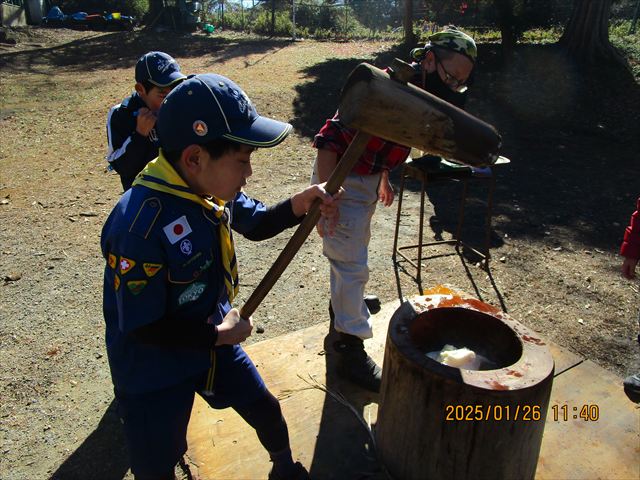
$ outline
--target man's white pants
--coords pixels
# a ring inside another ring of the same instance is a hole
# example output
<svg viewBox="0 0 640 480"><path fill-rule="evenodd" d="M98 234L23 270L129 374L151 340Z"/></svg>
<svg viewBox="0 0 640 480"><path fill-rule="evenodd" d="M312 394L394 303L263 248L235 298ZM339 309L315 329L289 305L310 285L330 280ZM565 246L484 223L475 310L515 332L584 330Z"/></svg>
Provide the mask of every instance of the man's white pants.
<svg viewBox="0 0 640 480"><path fill-rule="evenodd" d="M333 237L325 235L323 239L323 253L330 263L331 304L335 315L334 326L336 330L365 339L373 336L370 314L363 300L366 284L369 278L368 259L368 247L371 234L371 219L376 208L378 196L377 191L381 175L358 175L350 174L343 184L344 192L339 205L340 219Z"/></svg>

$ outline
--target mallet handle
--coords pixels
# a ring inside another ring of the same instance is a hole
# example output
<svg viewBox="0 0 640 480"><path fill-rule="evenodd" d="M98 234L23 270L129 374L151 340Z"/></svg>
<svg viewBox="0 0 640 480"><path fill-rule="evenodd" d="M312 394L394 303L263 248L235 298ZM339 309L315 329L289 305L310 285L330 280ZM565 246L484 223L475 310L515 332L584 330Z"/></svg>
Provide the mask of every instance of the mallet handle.
<svg viewBox="0 0 640 480"><path fill-rule="evenodd" d="M290 239L262 280L240 310L241 317L246 319L251 316L285 270L306 239L317 223L320 218L320 207L321 199L316 199L307 213L304 219ZM336 193L364 151L366 146L370 139L371 135L358 131L340 160L326 184L325 190L332 195Z"/></svg>

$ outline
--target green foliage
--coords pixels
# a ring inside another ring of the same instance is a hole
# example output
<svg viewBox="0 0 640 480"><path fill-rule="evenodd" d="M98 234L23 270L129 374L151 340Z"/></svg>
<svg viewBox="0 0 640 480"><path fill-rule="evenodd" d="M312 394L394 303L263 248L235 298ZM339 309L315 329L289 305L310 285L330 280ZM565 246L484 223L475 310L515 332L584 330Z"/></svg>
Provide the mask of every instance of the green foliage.
<svg viewBox="0 0 640 480"><path fill-rule="evenodd" d="M400 2L393 0L352 0L347 2L352 12L352 16L354 15L360 24L374 31L384 31L389 25L393 28L401 25L403 8Z"/></svg>
<svg viewBox="0 0 640 480"><path fill-rule="evenodd" d="M535 28L522 32L520 42L526 43L545 44L554 43L558 41L562 35L564 27L559 25L555 25L547 28Z"/></svg>
<svg viewBox="0 0 640 480"><path fill-rule="evenodd" d="M89 13L105 13L120 12L121 14L133 16L139 19L149 10L149 0L62 0L57 4L65 14L69 14L81 11Z"/></svg>
<svg viewBox="0 0 640 480"><path fill-rule="evenodd" d="M322 0L306 0L296 5L295 28L296 38L313 38L322 40L339 38L360 39L402 39L402 31L383 22L373 25L363 24L358 20L359 16L352 7L342 4L338 5ZM241 5L227 2L225 6L224 17L224 25L222 25L222 16L219 10L205 15L204 21L218 26L240 31L253 32L266 35L271 35L271 2L257 3L255 8L248 8L242 9ZM276 5L275 36L292 36L293 24L291 15L290 2L277 1ZM361 0L358 5L373 4L372 0Z"/></svg>
<svg viewBox="0 0 640 480"><path fill-rule="evenodd" d="M207 23L210 23L214 25L218 28L222 27L237 31L249 31L249 27L251 24L253 17L250 10L244 10L233 5L228 4L224 12L224 25L222 25L222 18L219 14L211 15L205 15L203 20Z"/></svg>
<svg viewBox="0 0 640 480"><path fill-rule="evenodd" d="M216 9L214 13L207 13L203 16L205 22L213 24L218 28L224 28L238 31L253 32L265 35L272 35L272 16L271 2L258 4L256 0L256 8L244 8L239 4L225 3L224 16L222 16L220 9ZM278 36L291 36L292 29L292 25L289 11L280 6L281 2L276 2L275 21L275 29L273 35Z"/></svg>
<svg viewBox="0 0 640 480"><path fill-rule="evenodd" d="M632 34L629 33L631 25L630 19L611 23L609 29L609 35L611 43L626 57L636 81L640 83L640 36L637 32Z"/></svg>
<svg viewBox="0 0 640 480"><path fill-rule="evenodd" d="M315 30L344 29L344 23L340 21L343 19L344 15L341 9L336 8L332 5L322 5L321 2L309 2L297 6L296 11L296 25L300 25Z"/></svg>
<svg viewBox="0 0 640 480"><path fill-rule="evenodd" d="M514 32L521 43L534 44L547 44L557 42L571 13L573 3L565 0L434 0L416 0L415 5L425 15L414 17L414 31L419 42L424 42L431 28L439 29L448 23L457 24L480 43L497 43L501 42L497 4L510 6ZM346 0L337 4L334 0L297 0L295 32L297 38L334 39L373 39L399 41L403 39L403 30L401 26L402 4L399 0ZM205 15L203 20L219 27L271 36L271 1L255 2L255 8L242 8L238 0L225 0L224 26L219 9ZM640 55L639 36L628 36L630 20L636 0L615 0L611 11L619 20L612 21L611 40L628 58L634 72L638 72ZM291 0L276 0L275 36L292 37ZM218 5L217 0L203 0L205 7Z"/></svg>
<svg viewBox="0 0 640 480"><path fill-rule="evenodd" d="M287 36L292 36L292 23L288 13L281 11L275 13L275 25L272 33L272 16L270 11L261 11L255 18L252 27L253 31L264 35Z"/></svg>

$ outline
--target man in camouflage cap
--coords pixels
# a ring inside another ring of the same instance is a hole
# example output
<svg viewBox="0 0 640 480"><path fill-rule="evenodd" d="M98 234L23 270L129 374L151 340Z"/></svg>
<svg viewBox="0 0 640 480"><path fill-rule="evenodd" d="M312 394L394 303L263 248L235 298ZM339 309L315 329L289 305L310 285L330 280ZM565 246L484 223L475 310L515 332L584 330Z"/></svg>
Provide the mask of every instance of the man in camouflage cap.
<svg viewBox="0 0 640 480"><path fill-rule="evenodd" d="M477 48L474 40L468 35L454 27L446 27L444 30L434 33L428 37L428 42L422 47L413 49L410 54L414 64L418 77L415 82L423 88L448 102L460 107L464 106L465 94L477 57Z"/></svg>
<svg viewBox="0 0 640 480"><path fill-rule="evenodd" d="M456 27L450 26L443 30L432 34L428 37L429 41L426 43L424 48L416 48L411 51L411 56L416 60L421 60L426 52L432 47L438 47L453 51L467 56L474 64L477 58L477 48L475 42L472 37L459 30Z"/></svg>

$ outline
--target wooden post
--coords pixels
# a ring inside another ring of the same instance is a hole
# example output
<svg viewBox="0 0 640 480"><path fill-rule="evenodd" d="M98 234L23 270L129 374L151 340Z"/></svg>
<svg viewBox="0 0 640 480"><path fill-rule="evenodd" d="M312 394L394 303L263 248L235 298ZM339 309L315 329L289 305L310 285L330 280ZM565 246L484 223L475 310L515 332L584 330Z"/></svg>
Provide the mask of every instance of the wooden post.
<svg viewBox="0 0 640 480"><path fill-rule="evenodd" d="M411 45L415 44L416 39L413 30L413 0L404 0L404 12L403 16L404 38L404 43L407 45Z"/></svg>
<svg viewBox="0 0 640 480"><path fill-rule="evenodd" d="M447 295L416 298L412 302L422 302L423 313L416 314L411 303L405 302L395 313L390 322L386 344L380 401L376 429L377 453L392 477L405 480L444 479L534 479L553 379L553 359L544 342L532 331L493 308L478 301L462 300L456 304ZM439 350L447 343L472 349L496 363L493 370L466 370L446 366L426 356L427 352Z"/></svg>

